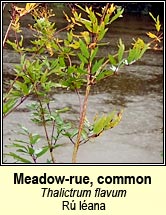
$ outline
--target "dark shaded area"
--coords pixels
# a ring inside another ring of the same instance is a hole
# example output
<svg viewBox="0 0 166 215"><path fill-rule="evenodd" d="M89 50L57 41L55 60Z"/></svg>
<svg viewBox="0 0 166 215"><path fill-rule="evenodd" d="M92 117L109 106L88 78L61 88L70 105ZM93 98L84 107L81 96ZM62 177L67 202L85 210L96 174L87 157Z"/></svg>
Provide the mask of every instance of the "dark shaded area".
<svg viewBox="0 0 166 215"><path fill-rule="evenodd" d="M120 6L124 8L125 9L125 13L145 14L148 14L149 12L153 13L154 16L160 15L160 16L164 17L164 2L130 2L111 2L118 6ZM108 3L105 2L96 2L98 3L91 2L81 3L79 2L78 4L84 7L87 6L91 6L95 9L93 10L102 10L100 9ZM68 3L69 7L75 8L75 6L76 2L74 3Z"/></svg>
<svg viewBox="0 0 166 215"><path fill-rule="evenodd" d="M164 14L164 1L163 3L161 2L153 2L149 3L148 1L148 3L140 2L136 2L128 3L130 2L126 2L122 3L117 3L115 4L120 5L126 9L124 10L128 13L146 14L148 14L150 12L152 12L154 16L160 15L161 16L165 15Z"/></svg>

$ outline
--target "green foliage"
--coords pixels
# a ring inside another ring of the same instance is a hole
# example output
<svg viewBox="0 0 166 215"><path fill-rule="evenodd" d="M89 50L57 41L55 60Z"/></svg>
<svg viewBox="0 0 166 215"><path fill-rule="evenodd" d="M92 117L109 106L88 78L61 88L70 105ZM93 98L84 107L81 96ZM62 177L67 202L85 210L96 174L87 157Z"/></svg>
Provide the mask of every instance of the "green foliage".
<svg viewBox="0 0 166 215"><path fill-rule="evenodd" d="M24 9L15 7L13 9L17 16L12 19L12 28L16 34L21 32L20 18L31 12L36 22L30 26L34 36L29 47L24 47L24 38L21 34L20 40L16 39L12 41L7 40L7 42L16 52L20 54L20 64L15 66L14 70L16 78L10 84L9 90L4 96L3 111L4 117L10 114L26 100L29 96L33 95L36 99L36 103L32 103L28 107L32 115L31 119L33 123L43 126L45 138L44 144L41 148L37 147L37 143L43 141L40 135L32 133L22 125L21 128L25 140L19 139L14 140L10 147L16 149L16 152L10 152L6 154L15 160L24 163L37 163L39 158L49 151L51 159L47 159L46 163L55 163L55 149L63 144L57 144L63 136L72 144L74 148L72 162L76 162L77 151L80 145L85 143L93 137L97 137L105 131L113 128L121 122L122 115L122 111L118 112L114 111L108 114L97 118L91 124L86 117L86 112L90 90L95 83L105 78L113 75L122 67L133 63L141 58L146 50L150 48L152 43L157 41L161 42L161 37L150 32L146 34L154 41L146 43L140 38L136 39L129 50L126 50L123 42L120 37L116 54L109 53L101 58L97 57L101 46L110 45L102 41L111 23L122 16L124 9L108 3L100 12L96 12L90 7L82 7L77 4L78 11L73 9L70 18L64 11L64 15L67 21L66 27L57 30L56 23L49 20L54 15L50 9L44 7L40 7L40 3L27 3ZM63 119L62 114L67 111L71 111L67 107L57 110L50 108L50 93L56 88L62 88L76 91L79 97L79 89L84 86L85 92L82 107L80 103L80 119L77 125ZM159 16L155 19L151 13L149 14L155 22L156 31L159 32L161 25L159 20ZM63 30L65 36L63 39L59 36ZM51 133L48 132L48 126L51 127Z"/></svg>
<svg viewBox="0 0 166 215"><path fill-rule="evenodd" d="M49 148L48 146L44 146L41 148L37 148L37 144L40 140L41 139L40 135L29 132L28 129L22 126L20 126L21 128L21 132L18 133L24 136L25 136L25 140L19 139L15 139L13 143L12 144L7 146L7 148L12 148L16 149L16 153L10 152L9 153L5 155L7 155L11 157L17 161L23 163L36 163L38 158L45 154L48 150ZM28 158L25 158L26 157Z"/></svg>
<svg viewBox="0 0 166 215"><path fill-rule="evenodd" d="M121 111L118 113L117 114L114 110L113 112L107 115L108 116L103 115L103 116L99 118L97 116L97 118L94 122L93 129L93 133L97 135L97 136L101 134L103 131L113 128L118 125L121 120L122 115L122 111Z"/></svg>
<svg viewBox="0 0 166 215"><path fill-rule="evenodd" d="M143 40L139 38L138 38L133 45L133 48L129 50L129 54L127 58L127 64L131 64L137 60L138 60L142 57L145 52L149 47L149 44L145 44Z"/></svg>
<svg viewBox="0 0 166 215"><path fill-rule="evenodd" d="M11 110L15 105L17 101L13 98L14 99L11 98L7 100L3 105L3 114L6 115L10 110L11 112Z"/></svg>

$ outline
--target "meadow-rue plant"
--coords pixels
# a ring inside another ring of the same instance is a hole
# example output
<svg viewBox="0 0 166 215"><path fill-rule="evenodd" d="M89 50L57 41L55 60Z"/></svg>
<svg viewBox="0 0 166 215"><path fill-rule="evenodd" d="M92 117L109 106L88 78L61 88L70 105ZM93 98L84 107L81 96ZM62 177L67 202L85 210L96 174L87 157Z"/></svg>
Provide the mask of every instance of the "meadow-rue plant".
<svg viewBox="0 0 166 215"><path fill-rule="evenodd" d="M141 59L145 52L150 48L157 49L162 39L161 26L158 15L156 19L150 12L150 15L155 23L156 33L148 32L149 42L145 43L141 38L134 39L130 49L128 51L120 37L119 40L116 54L107 53L101 58L97 57L101 47L110 44L102 41L106 34L112 23L123 16L124 9L112 3L108 3L102 8L100 12L96 12L92 7L83 7L77 4L74 6L78 9L73 8L70 15L63 11L66 21L66 26L61 29L56 28L56 22L52 22L50 18L54 16L52 9L49 9L51 5L40 3L26 3L24 7L20 8L15 4L11 4L11 20L4 38L3 45L8 44L20 55L20 63L14 67L15 79L10 81L8 89L3 98L3 114L4 120L8 115L13 113L17 108L31 96L36 97L36 103L32 102L28 107L33 114L32 123L39 124L44 127L45 142L41 148L37 148L37 143L42 140L39 134L30 132L24 125L20 125L20 133L26 137L26 140L16 139L9 147L16 148L15 152L12 151L6 154L18 162L25 163L38 163L38 158L42 156L46 153L50 153L50 159L47 159L46 163L57 163L56 156L56 148L62 145L58 143L61 137L67 137L73 148L73 155L70 162L77 163L77 155L80 145L84 144L93 138L96 138L106 131L111 129L118 125L122 117L123 110L118 111L114 110L106 115L100 114L94 118L94 122L90 122L87 118L87 110L90 91L97 82L115 74L124 66L128 66ZM69 111L68 107L63 108L56 110L50 107L50 93L57 88L63 88L63 90L74 90L78 97L79 102L80 98L79 92L81 87L85 87L85 91L83 99L80 103L80 108L79 119L77 125L62 118L62 113ZM28 24L33 33L33 38L30 46L24 48L24 38L22 34L21 24L20 19L30 13L34 19L34 24ZM15 31L15 41L8 40L8 35L9 31ZM65 34L65 38L60 36L63 31ZM51 133L48 132L48 126L51 127Z"/></svg>

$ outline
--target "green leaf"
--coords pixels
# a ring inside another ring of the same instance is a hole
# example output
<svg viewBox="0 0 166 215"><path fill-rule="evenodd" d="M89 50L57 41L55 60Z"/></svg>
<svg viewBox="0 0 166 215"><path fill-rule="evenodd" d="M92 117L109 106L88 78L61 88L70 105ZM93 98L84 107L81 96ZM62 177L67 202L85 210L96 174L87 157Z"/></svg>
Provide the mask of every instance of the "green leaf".
<svg viewBox="0 0 166 215"><path fill-rule="evenodd" d="M61 67L65 67L65 65L66 67L65 62L63 57L59 57L59 63Z"/></svg>
<svg viewBox="0 0 166 215"><path fill-rule="evenodd" d="M69 33L67 33L68 42L70 42L71 43L73 39L73 34L71 29Z"/></svg>
<svg viewBox="0 0 166 215"><path fill-rule="evenodd" d="M97 46L96 48L91 50L90 62L91 60L92 62L94 58L95 58L99 48Z"/></svg>
<svg viewBox="0 0 166 215"><path fill-rule="evenodd" d="M131 64L135 62L136 60L137 50L135 49L130 49L129 52L129 56L128 54L127 60L128 64Z"/></svg>
<svg viewBox="0 0 166 215"><path fill-rule="evenodd" d="M90 21L85 19L81 18L81 22L85 25L86 29L90 32L93 32L92 27L92 25Z"/></svg>
<svg viewBox="0 0 166 215"><path fill-rule="evenodd" d="M50 148L47 146L45 147L44 147L40 149L35 151L35 154L37 157L38 158L45 154L48 150Z"/></svg>
<svg viewBox="0 0 166 215"><path fill-rule="evenodd" d="M59 113L55 112L57 113L53 113L52 116L53 118L54 116L54 119L56 122L58 126L60 126L64 124L64 122Z"/></svg>
<svg viewBox="0 0 166 215"><path fill-rule="evenodd" d="M103 57L102 59L101 59L98 61L96 61L92 68L92 74L96 73L99 69L103 63L104 59Z"/></svg>
<svg viewBox="0 0 166 215"><path fill-rule="evenodd" d="M78 53L78 56L80 60L83 64L88 64L88 60L80 53Z"/></svg>
<svg viewBox="0 0 166 215"><path fill-rule="evenodd" d="M53 146L52 145L52 149L59 148L57 147L62 147L64 145L62 144L57 144Z"/></svg>
<svg viewBox="0 0 166 215"><path fill-rule="evenodd" d="M94 12L90 10L89 13L89 17L92 23L92 29L93 33L97 33L98 31L98 21Z"/></svg>
<svg viewBox="0 0 166 215"><path fill-rule="evenodd" d="M47 70L42 74L44 75L41 75L40 83L41 81L41 83L45 83L47 81L48 77L48 70Z"/></svg>
<svg viewBox="0 0 166 215"><path fill-rule="evenodd" d="M28 148L29 152L28 151L29 155L33 155L35 151L32 147L30 147Z"/></svg>
<svg viewBox="0 0 166 215"><path fill-rule="evenodd" d="M127 58L127 60L128 64L132 64L133 63L137 60L141 58L146 50L149 48L149 44L145 44L143 40L139 38L138 38L133 45L133 48L129 50L129 54Z"/></svg>
<svg viewBox="0 0 166 215"><path fill-rule="evenodd" d="M145 52L149 47L149 44L145 44L144 48L142 49L139 55L139 59L142 57Z"/></svg>
<svg viewBox="0 0 166 215"><path fill-rule="evenodd" d="M26 84L19 81L16 81L13 86L18 90L20 90L23 94L24 95L28 95L29 93L29 86L28 88Z"/></svg>
<svg viewBox="0 0 166 215"><path fill-rule="evenodd" d="M106 77L108 77L114 74L114 71L110 70L106 70L101 72L96 76L96 80L99 81Z"/></svg>
<svg viewBox="0 0 166 215"><path fill-rule="evenodd" d="M13 99L9 99L8 101L3 104L3 114L5 114L9 112L14 106L17 102L17 100Z"/></svg>
<svg viewBox="0 0 166 215"><path fill-rule="evenodd" d="M121 111L116 114L115 114L114 118L110 121L110 124L109 124L107 129L113 128L119 124L122 118L123 109L122 111L121 109Z"/></svg>
<svg viewBox="0 0 166 215"><path fill-rule="evenodd" d="M5 42L13 47L12 48L16 51L18 50L17 45L15 42L12 42L8 40Z"/></svg>
<svg viewBox="0 0 166 215"><path fill-rule="evenodd" d="M103 22L102 21L99 27L98 25L98 39L99 41L102 40L105 34L108 30L108 28L105 29L105 23Z"/></svg>
<svg viewBox="0 0 166 215"><path fill-rule="evenodd" d="M20 144L14 143L10 146L7 147L13 147L25 149L27 152L27 148L24 146ZM25 143L25 142L24 141L24 143Z"/></svg>
<svg viewBox="0 0 166 215"><path fill-rule="evenodd" d="M124 11L124 9L120 9L120 7L117 11L117 12L111 19L109 23L110 24L118 18L122 16L122 14Z"/></svg>
<svg viewBox="0 0 166 215"><path fill-rule="evenodd" d="M105 35L105 34L108 30L108 28L107 28L103 30L98 34L98 39L99 41L102 40Z"/></svg>
<svg viewBox="0 0 166 215"><path fill-rule="evenodd" d="M113 119L114 118L116 113L114 112L116 111L112 111L106 118L104 126L104 130L110 129L110 123Z"/></svg>
<svg viewBox="0 0 166 215"><path fill-rule="evenodd" d="M117 65L116 59L113 57L114 56L109 54L108 57L111 64L111 65L115 65L113 66Z"/></svg>
<svg viewBox="0 0 166 215"><path fill-rule="evenodd" d="M28 154L28 152L22 149L19 149L15 151L23 153Z"/></svg>
<svg viewBox="0 0 166 215"><path fill-rule="evenodd" d="M71 138L71 133L70 132L66 132L62 135L70 138Z"/></svg>
<svg viewBox="0 0 166 215"><path fill-rule="evenodd" d="M96 17L94 12L90 10L89 13L89 17L94 25L94 23L97 23L98 25L98 21Z"/></svg>
<svg viewBox="0 0 166 215"><path fill-rule="evenodd" d="M29 135L29 132L27 128L19 124L19 125L24 132L25 133L19 133L25 135Z"/></svg>
<svg viewBox="0 0 166 215"><path fill-rule="evenodd" d="M110 17L110 15L108 14L106 14L104 20L105 25L107 25L109 21Z"/></svg>
<svg viewBox="0 0 166 215"><path fill-rule="evenodd" d="M81 66L77 68L77 71L79 75L83 75L88 73L87 72L86 70L81 68Z"/></svg>
<svg viewBox="0 0 166 215"><path fill-rule="evenodd" d="M29 142L17 139L15 139L15 142L19 143L28 144L29 144ZM19 134L22 134L20 131ZM25 135L24 133L23 135Z"/></svg>
<svg viewBox="0 0 166 215"><path fill-rule="evenodd" d="M78 134L78 129L74 129L71 133L71 138L72 138Z"/></svg>
<svg viewBox="0 0 166 215"><path fill-rule="evenodd" d="M30 140L30 144L34 145L35 144L40 140L40 135L36 134L32 135L29 136Z"/></svg>
<svg viewBox="0 0 166 215"><path fill-rule="evenodd" d="M122 114L123 110L118 113L115 113L115 111L113 111L107 116L105 116L105 115L101 117L96 119L94 123L93 132L95 134L99 135L102 131L107 130L114 127L119 124L120 120L121 122Z"/></svg>
<svg viewBox="0 0 166 215"><path fill-rule="evenodd" d="M7 155L12 157L17 160L22 162L23 163L32 163L32 162L14 153L11 152L8 154Z"/></svg>
<svg viewBox="0 0 166 215"><path fill-rule="evenodd" d="M104 116L101 117L95 121L93 131L93 133L98 135L99 134L103 131L105 124L106 117Z"/></svg>
<svg viewBox="0 0 166 215"><path fill-rule="evenodd" d="M64 108L56 110L57 113L65 113L71 109L67 107Z"/></svg>
<svg viewBox="0 0 166 215"><path fill-rule="evenodd" d="M85 129L83 129L81 135L84 140L87 140L88 136L88 135Z"/></svg>
<svg viewBox="0 0 166 215"><path fill-rule="evenodd" d="M87 57L85 58L88 59L89 57L89 51L87 45L82 41L84 40L79 39L80 48L83 56Z"/></svg>

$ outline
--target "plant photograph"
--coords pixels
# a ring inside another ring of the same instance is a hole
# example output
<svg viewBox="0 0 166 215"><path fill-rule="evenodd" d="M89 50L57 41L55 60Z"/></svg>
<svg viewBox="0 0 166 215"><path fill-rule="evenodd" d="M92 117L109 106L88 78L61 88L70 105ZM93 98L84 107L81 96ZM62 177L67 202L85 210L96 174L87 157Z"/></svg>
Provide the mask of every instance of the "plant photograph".
<svg viewBox="0 0 166 215"><path fill-rule="evenodd" d="M3 139L1 147L2 151L2 164L9 164L83 164L162 164L164 159L163 126L163 84L164 79L163 68L163 22L165 2L154 2L69 2L38 2L34 3L20 2L1 2L2 35L1 42L2 63L1 70L2 83L1 87L2 97Z"/></svg>

